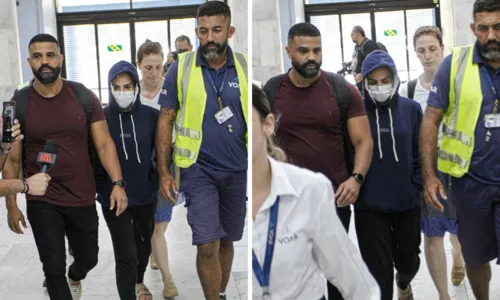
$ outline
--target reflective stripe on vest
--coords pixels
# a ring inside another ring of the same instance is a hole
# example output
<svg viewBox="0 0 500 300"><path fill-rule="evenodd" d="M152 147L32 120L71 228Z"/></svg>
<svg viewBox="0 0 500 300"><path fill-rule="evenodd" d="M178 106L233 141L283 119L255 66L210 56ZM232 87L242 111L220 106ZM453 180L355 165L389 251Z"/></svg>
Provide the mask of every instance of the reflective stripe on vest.
<svg viewBox="0 0 500 300"><path fill-rule="evenodd" d="M438 169L442 172L458 178L466 174L470 167L470 163L474 147L474 135L477 122L480 114L482 101L481 81L478 65L473 63L474 45L460 47L453 50L450 77L450 82L449 105L444 117L443 132L443 138L441 146L438 152Z"/></svg>
<svg viewBox="0 0 500 300"><path fill-rule="evenodd" d="M201 67L196 65L196 59L197 51L180 54L179 56L178 83L178 97L180 106L175 125L176 135L176 141L174 149L174 160L176 165L182 168L187 168L197 161L202 139L202 126L204 115L207 95L205 89L203 76ZM237 75L239 79L240 95L245 122L248 124L248 93L247 80L248 68L246 56L240 53L233 52Z"/></svg>

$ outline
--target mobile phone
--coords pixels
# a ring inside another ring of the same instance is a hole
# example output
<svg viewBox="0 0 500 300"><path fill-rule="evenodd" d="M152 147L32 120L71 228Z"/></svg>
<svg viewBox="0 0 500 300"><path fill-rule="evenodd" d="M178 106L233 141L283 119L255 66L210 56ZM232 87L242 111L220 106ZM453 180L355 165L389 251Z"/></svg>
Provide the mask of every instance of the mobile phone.
<svg viewBox="0 0 500 300"><path fill-rule="evenodd" d="M3 110L2 119L3 121L2 126L3 124L2 131L2 142L7 143L13 142L16 139L12 137L12 133L13 133L12 129L14 125L15 115L15 102L11 101L7 101L3 102Z"/></svg>

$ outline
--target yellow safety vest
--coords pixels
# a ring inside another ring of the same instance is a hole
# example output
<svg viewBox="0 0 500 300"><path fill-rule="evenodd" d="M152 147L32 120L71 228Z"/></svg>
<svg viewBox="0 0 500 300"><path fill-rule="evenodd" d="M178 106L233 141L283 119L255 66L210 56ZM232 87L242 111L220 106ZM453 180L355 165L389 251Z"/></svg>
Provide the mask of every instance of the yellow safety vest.
<svg viewBox="0 0 500 300"><path fill-rule="evenodd" d="M438 153L438 169L442 172L450 175L454 177L459 178L466 174L469 170L474 147L474 140L476 125L480 114L483 97L481 87L480 72L478 64L473 63L474 45L459 47L453 50L450 79L449 105L444 117L443 136L441 147Z"/></svg>
<svg viewBox="0 0 500 300"><path fill-rule="evenodd" d="M174 161L176 165L181 168L187 168L196 162L199 154L203 136L202 127L206 104L207 96L205 89L202 67L196 65L197 51L180 54L178 60L178 79L177 83L179 104L180 104L176 119L175 126L176 138L174 150ZM243 110L245 122L248 129L248 103L247 56L233 51L237 75L239 79L240 97L241 105ZM246 138L248 142L248 132Z"/></svg>

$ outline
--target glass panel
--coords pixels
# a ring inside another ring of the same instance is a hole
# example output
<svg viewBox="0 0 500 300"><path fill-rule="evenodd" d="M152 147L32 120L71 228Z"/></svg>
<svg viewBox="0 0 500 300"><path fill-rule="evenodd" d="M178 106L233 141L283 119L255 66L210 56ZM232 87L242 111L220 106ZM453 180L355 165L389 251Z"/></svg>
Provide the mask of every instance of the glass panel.
<svg viewBox="0 0 500 300"><path fill-rule="evenodd" d="M195 29L197 25L195 18L186 18L184 19L174 19L170 20L170 26L172 51L176 50L175 47L175 39L181 35L185 35L189 37L193 46L193 50L197 48L199 44L195 33Z"/></svg>
<svg viewBox="0 0 500 300"><path fill-rule="evenodd" d="M201 4L205 1L201 0L133 0L132 4L133 8L143 8L162 7L175 6L196 5Z"/></svg>
<svg viewBox="0 0 500 300"><path fill-rule="evenodd" d="M64 53L66 72L66 79L79 82L83 84L94 92L99 97L98 79L97 60L95 37L95 30L94 25L77 25L75 26L63 26L64 42Z"/></svg>
<svg viewBox="0 0 500 300"><path fill-rule="evenodd" d="M58 4L57 11L61 13L75 12L96 11L117 10L130 9L130 0L108 0L104 1L100 0L60 0L55 2Z"/></svg>
<svg viewBox="0 0 500 300"><path fill-rule="evenodd" d="M413 40L414 34L417 29L422 26L435 26L434 9L421 9L419 10L408 10L406 13L407 17L408 39L409 60L410 64L410 79L416 78L424 71L421 64L415 53Z"/></svg>
<svg viewBox="0 0 500 300"><path fill-rule="evenodd" d="M360 25L365 31L366 37L371 39L371 28L370 13L362 13L360 14L349 14L341 15L342 21L342 30L343 52L343 62L352 62L353 58L355 45L351 38L351 34L353 27ZM345 78L350 82L355 83L354 78L352 74L347 74Z"/></svg>
<svg viewBox="0 0 500 300"><path fill-rule="evenodd" d="M305 0L305 4L315 4L332 3L337 3L354 2L361 2L365 1L366 2L371 0Z"/></svg>
<svg viewBox="0 0 500 300"><path fill-rule="evenodd" d="M322 38L322 60L323 58L322 67L323 70L332 72L336 72L342 68L342 58L340 54L341 52L339 15L326 15L324 16L311 16L311 23L315 25L320 30Z"/></svg>
<svg viewBox="0 0 500 300"><path fill-rule="evenodd" d="M135 33L136 47L137 49L148 39L154 42L159 42L162 47L164 55L164 60L165 60L169 51L168 42L168 21L151 21L149 22L135 22ZM142 79L141 71L138 76Z"/></svg>
<svg viewBox="0 0 500 300"><path fill-rule="evenodd" d="M407 54L405 30L404 15L404 11L393 11L389 12L379 12L375 13L376 40L384 44L395 62L399 76L402 81L408 81L407 58Z"/></svg>
<svg viewBox="0 0 500 300"><path fill-rule="evenodd" d="M121 23L119 24L110 24L98 25L99 51L99 63L101 79L101 100L103 104L108 103L108 73L111 67L116 63L122 60L130 62L131 58L130 35L129 23Z"/></svg>

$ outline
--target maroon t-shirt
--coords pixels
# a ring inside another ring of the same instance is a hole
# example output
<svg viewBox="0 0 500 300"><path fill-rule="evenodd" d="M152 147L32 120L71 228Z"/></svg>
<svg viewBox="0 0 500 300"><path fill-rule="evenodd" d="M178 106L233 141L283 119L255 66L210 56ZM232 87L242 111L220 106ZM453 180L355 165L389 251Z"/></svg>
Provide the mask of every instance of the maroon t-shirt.
<svg viewBox="0 0 500 300"><path fill-rule="evenodd" d="M25 173L28 177L40 172L40 167L36 162L38 153L43 151L46 141L53 138L58 144L56 162L54 166L48 173L51 177L49 186L44 196L35 196L27 195L27 200L42 200L58 206L88 206L94 204L96 191L93 170L88 149L88 139L86 125L86 115L74 92L67 82L63 82L63 88L57 96L50 98L43 97L31 86L29 92L26 124L25 125L26 138L23 142L26 150ZM106 119L99 99L92 93L94 100L93 112L91 122L97 122Z"/></svg>
<svg viewBox="0 0 500 300"><path fill-rule="evenodd" d="M313 171L322 173L330 179L335 188L349 178L344 157L343 133L338 103L334 97L333 91L327 73L322 72L320 78L310 86L305 88L300 88L294 85L288 76L284 77L274 104L274 112L279 115L280 120L277 128L276 137L277 144L284 150L290 163ZM352 94L352 99L347 113L348 119L366 115L361 95L355 86L347 84Z"/></svg>

